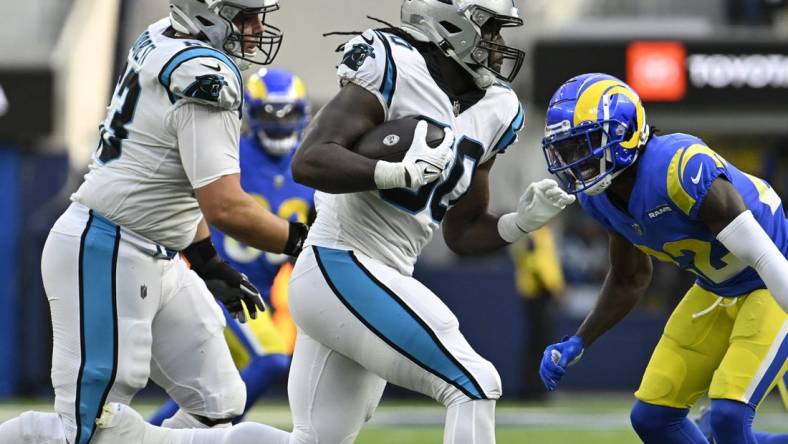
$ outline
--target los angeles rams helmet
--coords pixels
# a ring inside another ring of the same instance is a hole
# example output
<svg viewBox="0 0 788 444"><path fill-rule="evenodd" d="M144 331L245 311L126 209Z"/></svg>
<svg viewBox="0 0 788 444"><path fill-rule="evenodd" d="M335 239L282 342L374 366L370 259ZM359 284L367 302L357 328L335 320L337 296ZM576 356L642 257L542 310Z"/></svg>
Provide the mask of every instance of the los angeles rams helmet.
<svg viewBox="0 0 788 444"><path fill-rule="evenodd" d="M583 192L589 195L599 194L610 186L613 179L636 161L640 150L648 141L650 129L646 122L645 110L637 93L624 82L612 76L598 73L590 73L575 77L564 83L551 98L547 112L545 134L542 144L549 171L556 176L564 189L571 193Z"/></svg>
<svg viewBox="0 0 788 444"><path fill-rule="evenodd" d="M235 59L241 69L246 69L252 64L270 64L276 56L281 45L282 33L278 28L266 22L266 15L279 9L278 0L170 0L170 17L171 25L177 32L205 38L211 46L224 52ZM259 15L264 26L264 32L257 34L244 34L232 21L240 15ZM243 42L255 41L256 50L254 54L244 53Z"/></svg>
<svg viewBox="0 0 788 444"><path fill-rule="evenodd" d="M517 76L524 59L524 51L503 44L499 34L501 28L523 26L523 21L513 0L402 0L401 15L402 29L421 41L429 41L437 45L443 53L453 59L472 75L477 85L483 89L495 84L496 78L510 82Z"/></svg>
<svg viewBox="0 0 788 444"><path fill-rule="evenodd" d="M259 143L266 152L275 157L280 157L288 154L294 150L300 142L304 131L310 121L311 111L311 106L306 96L306 91L303 81L297 76L287 70L279 68L262 68L247 80L245 94L245 112L248 129L256 136Z"/></svg>

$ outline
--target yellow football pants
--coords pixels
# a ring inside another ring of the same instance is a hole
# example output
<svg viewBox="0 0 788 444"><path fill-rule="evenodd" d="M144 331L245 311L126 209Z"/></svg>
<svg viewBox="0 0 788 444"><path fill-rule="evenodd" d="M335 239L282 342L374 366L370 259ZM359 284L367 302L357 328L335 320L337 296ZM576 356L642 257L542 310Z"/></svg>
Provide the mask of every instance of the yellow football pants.
<svg viewBox="0 0 788 444"><path fill-rule="evenodd" d="M768 290L757 290L742 297L720 299L719 296L694 285L686 294L667 322L662 336L655 349L635 396L641 401L657 405L678 408L688 408L708 390L709 398L735 400L757 407L786 371L788 354L788 316L778 305Z"/></svg>

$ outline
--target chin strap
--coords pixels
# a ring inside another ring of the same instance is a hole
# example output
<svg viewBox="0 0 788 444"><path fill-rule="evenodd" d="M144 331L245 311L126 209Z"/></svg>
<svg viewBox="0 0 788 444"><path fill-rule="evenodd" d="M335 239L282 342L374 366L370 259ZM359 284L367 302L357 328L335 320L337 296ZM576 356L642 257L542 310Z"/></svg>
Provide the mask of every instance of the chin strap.
<svg viewBox="0 0 788 444"><path fill-rule="evenodd" d="M438 46L445 54L451 58L460 66L471 75L477 87L481 89L486 89L493 85L497 79L497 77L483 67L481 67L477 70L472 68L458 57L453 49L448 44L444 39ZM445 45L440 45L445 43Z"/></svg>
<svg viewBox="0 0 788 444"><path fill-rule="evenodd" d="M582 192L590 196L597 195L603 192L612 185L612 181L626 170L634 165L637 160L639 156L639 151L637 151L633 160L631 164L614 172L607 175L601 179L596 183L592 185ZM602 158L600 162L604 163L606 159Z"/></svg>

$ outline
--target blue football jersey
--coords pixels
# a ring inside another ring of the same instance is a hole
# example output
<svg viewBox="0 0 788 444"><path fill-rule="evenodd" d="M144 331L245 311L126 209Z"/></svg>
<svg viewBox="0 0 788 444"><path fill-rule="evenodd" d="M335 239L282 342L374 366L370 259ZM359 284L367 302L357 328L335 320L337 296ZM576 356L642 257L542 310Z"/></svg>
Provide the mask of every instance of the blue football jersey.
<svg viewBox="0 0 788 444"><path fill-rule="evenodd" d="M242 135L240 146L241 184L243 189L273 213L287 220L306 223L313 206L313 198L314 190L296 183L293 179L290 167L293 153L279 158L275 158L265 153L253 135ZM269 300L271 286L281 264L287 260L288 255L267 253L246 245L212 228L212 240L219 254L237 270L244 273L259 290L265 298Z"/></svg>
<svg viewBox="0 0 788 444"><path fill-rule="evenodd" d="M755 270L745 265L722 245L705 225L698 220L699 207L715 179L723 177L733 184L756 219L783 253L788 253L787 223L780 198L766 181L742 172L705 145L700 139L685 133L651 137L637 164L637 177L631 194L627 213L615 206L604 192L593 197L579 193L580 204L594 218L609 230L620 234L646 253L662 261L673 263L696 274L699 286L721 296L740 296L765 286Z"/></svg>

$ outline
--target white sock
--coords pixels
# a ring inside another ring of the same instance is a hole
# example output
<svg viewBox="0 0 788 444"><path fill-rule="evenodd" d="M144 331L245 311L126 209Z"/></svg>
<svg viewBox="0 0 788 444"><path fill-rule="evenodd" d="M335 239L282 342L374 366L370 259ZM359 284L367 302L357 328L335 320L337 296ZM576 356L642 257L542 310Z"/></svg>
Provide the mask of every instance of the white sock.
<svg viewBox="0 0 788 444"><path fill-rule="evenodd" d="M288 444L290 440L290 433L259 423L248 422L236 425L229 429L230 433L226 435L225 440L222 444ZM192 444L209 444L209 441L199 441Z"/></svg>
<svg viewBox="0 0 788 444"><path fill-rule="evenodd" d="M0 424L0 442L10 444L27 444L22 437L20 425L20 418L17 417Z"/></svg>
<svg viewBox="0 0 788 444"><path fill-rule="evenodd" d="M54 413L47 413L30 411L24 413L17 417L0 424L0 443L7 444L66 444L67 442L63 426L58 415Z"/></svg>
<svg viewBox="0 0 788 444"><path fill-rule="evenodd" d="M495 400L476 400L455 404L448 407L444 435L443 444L495 444Z"/></svg>

